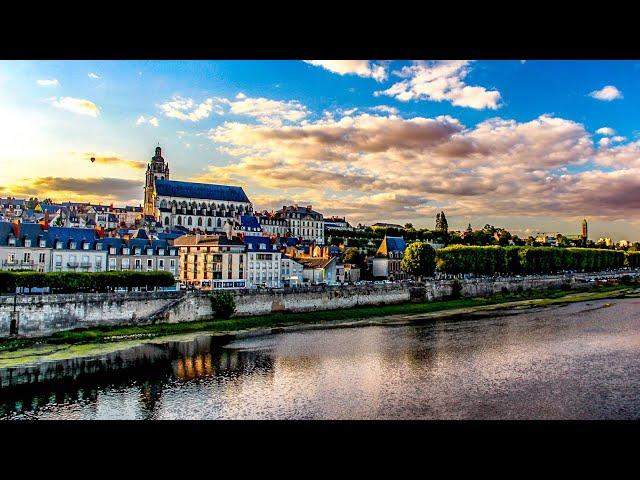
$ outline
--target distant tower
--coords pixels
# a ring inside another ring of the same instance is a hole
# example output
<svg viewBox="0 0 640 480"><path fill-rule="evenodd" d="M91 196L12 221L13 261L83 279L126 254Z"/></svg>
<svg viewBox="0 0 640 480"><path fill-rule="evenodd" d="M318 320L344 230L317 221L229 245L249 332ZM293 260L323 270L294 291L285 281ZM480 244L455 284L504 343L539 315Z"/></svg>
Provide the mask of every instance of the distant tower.
<svg viewBox="0 0 640 480"><path fill-rule="evenodd" d="M144 215L150 215L157 219L158 217L158 213L156 203L156 196L155 181L159 179L162 180L169 180L169 167L162 156L161 147L158 145L155 150L155 154L148 166L146 173L146 178L144 190L144 204L143 211Z"/></svg>
<svg viewBox="0 0 640 480"><path fill-rule="evenodd" d="M587 220L585 219L583 219L582 226L582 240L584 245L586 245L588 238L588 227Z"/></svg>

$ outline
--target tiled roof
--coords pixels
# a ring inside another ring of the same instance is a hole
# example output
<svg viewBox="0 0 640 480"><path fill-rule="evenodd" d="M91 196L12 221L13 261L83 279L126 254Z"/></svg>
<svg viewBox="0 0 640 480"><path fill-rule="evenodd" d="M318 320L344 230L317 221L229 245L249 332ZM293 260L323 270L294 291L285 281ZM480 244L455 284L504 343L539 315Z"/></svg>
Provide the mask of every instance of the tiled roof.
<svg viewBox="0 0 640 480"><path fill-rule="evenodd" d="M168 180L157 180L155 181L157 195L198 199L219 200L225 201L244 202L250 203L242 187L198 183Z"/></svg>
<svg viewBox="0 0 640 480"><path fill-rule="evenodd" d="M302 264L305 268L322 269L326 268L330 263L336 260L336 257L332 257L330 258L298 258L294 259L299 263Z"/></svg>

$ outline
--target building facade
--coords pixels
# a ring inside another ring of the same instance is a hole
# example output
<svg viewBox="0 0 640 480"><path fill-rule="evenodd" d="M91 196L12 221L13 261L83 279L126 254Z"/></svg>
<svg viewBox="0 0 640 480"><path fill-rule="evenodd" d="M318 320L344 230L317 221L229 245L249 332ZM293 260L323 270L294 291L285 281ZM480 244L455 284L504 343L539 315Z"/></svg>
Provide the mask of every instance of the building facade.
<svg viewBox="0 0 640 480"><path fill-rule="evenodd" d="M393 237L385 236L378 249L375 256L372 260L372 273L374 277L381 278L385 278L391 280L398 280L405 279L407 276L400 266L403 255L406 248L406 243L402 237Z"/></svg>
<svg viewBox="0 0 640 480"><path fill-rule="evenodd" d="M50 244L52 248L51 255L51 266L49 271L56 272L98 272L105 271L107 263L107 251L103 250L102 244L97 243L97 238L95 229L64 227L50 227L47 232Z"/></svg>
<svg viewBox="0 0 640 480"><path fill-rule="evenodd" d="M48 237L46 233L39 224L34 223L0 222L0 270L29 270L43 272L49 272L51 260L51 250Z"/></svg>
<svg viewBox="0 0 640 480"><path fill-rule="evenodd" d="M282 286L281 267L281 253L277 245L272 243L269 237L248 236L243 239L246 246L247 258L247 273L248 287L253 288L257 287L278 288Z"/></svg>
<svg viewBox="0 0 640 480"><path fill-rule="evenodd" d="M246 255L244 243L235 237L230 239L225 235L202 235L196 234L183 236L174 240L174 246L178 247L179 259L179 276L180 282L186 285L205 290L218 289L242 289L247 287L246 268Z"/></svg>
<svg viewBox="0 0 640 480"><path fill-rule="evenodd" d="M324 219L322 214L313 210L312 205L308 205L300 208L297 204L292 206L284 206L275 213L275 217L285 220L288 230L288 234L299 238L303 241L312 241L320 245L324 245L325 241L324 230Z"/></svg>

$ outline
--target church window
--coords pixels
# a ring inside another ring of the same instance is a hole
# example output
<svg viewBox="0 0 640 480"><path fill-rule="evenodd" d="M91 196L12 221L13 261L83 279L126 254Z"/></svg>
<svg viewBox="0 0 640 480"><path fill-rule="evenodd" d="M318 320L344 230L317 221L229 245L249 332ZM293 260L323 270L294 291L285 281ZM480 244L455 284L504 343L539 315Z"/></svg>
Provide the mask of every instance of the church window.
<svg viewBox="0 0 640 480"><path fill-rule="evenodd" d="M221 220L219 217L217 220L217 227L221 227L222 226L221 221Z"/></svg>
<svg viewBox="0 0 640 480"><path fill-rule="evenodd" d="M178 216L177 221L178 225L182 225L182 217L180 216Z"/></svg>
<svg viewBox="0 0 640 480"><path fill-rule="evenodd" d="M189 216L187 222L189 227L190 226L192 225L192 218L190 217Z"/></svg>
<svg viewBox="0 0 640 480"><path fill-rule="evenodd" d="M202 218L200 217L198 217L198 226L202 226L203 225Z"/></svg>
<svg viewBox="0 0 640 480"><path fill-rule="evenodd" d="M169 224L169 218L170 217L166 216L164 221L164 225L168 226Z"/></svg>
<svg viewBox="0 0 640 480"><path fill-rule="evenodd" d="M207 224L208 227L212 227L212 220L213 219L209 218Z"/></svg>

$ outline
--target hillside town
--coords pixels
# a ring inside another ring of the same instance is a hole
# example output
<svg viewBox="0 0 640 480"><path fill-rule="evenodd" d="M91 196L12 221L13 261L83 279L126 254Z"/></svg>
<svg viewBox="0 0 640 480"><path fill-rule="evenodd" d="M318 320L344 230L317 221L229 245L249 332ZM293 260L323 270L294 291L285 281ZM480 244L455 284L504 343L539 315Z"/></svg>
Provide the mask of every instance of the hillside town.
<svg viewBox="0 0 640 480"><path fill-rule="evenodd" d="M220 289L243 289L297 287L304 285L337 285L371 281L384 282L402 281L410 277L400 266L406 246L417 240L426 242L436 249L451 245L516 245L566 247L591 247L637 251L640 244L622 240L616 243L607 237L589 241L587 220L583 221L580 233L564 235L558 232L544 232L522 239L502 228L486 225L482 229L449 230L445 212L437 213L434 229L416 229L409 223L403 225L381 222L353 227L344 217L327 217L309 205L284 205L278 210L254 211L252 204L242 187L171 180L169 167L159 145L146 170L143 205L123 206L76 202L55 203L51 200L0 198L0 269L46 272L167 271L175 277L177 288Z"/></svg>

